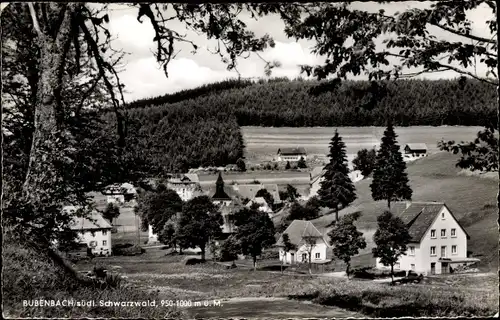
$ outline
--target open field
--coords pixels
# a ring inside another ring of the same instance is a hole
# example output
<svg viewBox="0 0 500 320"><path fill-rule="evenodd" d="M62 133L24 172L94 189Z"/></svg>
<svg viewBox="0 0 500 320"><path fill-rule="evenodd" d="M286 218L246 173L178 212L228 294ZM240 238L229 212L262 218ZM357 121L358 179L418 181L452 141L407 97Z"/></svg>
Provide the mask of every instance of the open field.
<svg viewBox="0 0 500 320"><path fill-rule="evenodd" d="M356 154L361 148L371 148L379 143L385 129L384 127L301 127L297 128L287 127L247 127L243 126L242 131L246 147L246 158L250 161L263 161L272 159L280 147L294 147L301 146L307 149L308 154L319 155L326 155L328 151L328 144L337 128L346 145L348 154ZM396 127L395 130L398 135L398 140L401 146L407 143L426 143L430 153L438 152L437 143L440 139L462 141L472 141L481 127L449 126L434 127L428 126L415 126L413 127Z"/></svg>
<svg viewBox="0 0 500 320"><path fill-rule="evenodd" d="M454 166L457 156L445 152L441 152L408 164L408 172L413 193L412 201L444 201L456 217L461 221L471 238L468 242L468 250L472 251L474 256L481 259L481 266L487 270L496 270L498 266L498 235L496 197L498 190L498 183L493 179L487 179L474 176L459 175L460 170ZM371 197L370 187L371 179L365 179L355 184L358 197L352 205L340 212L340 216L352 212L359 211L363 213L357 225L365 233L367 240L367 252L373 244L371 238L376 227L376 217L386 209L386 202L380 201L374 202ZM314 221L319 227L327 227L334 219L334 213L320 217Z"/></svg>
<svg viewBox="0 0 500 320"><path fill-rule="evenodd" d="M189 317L263 317L267 318L312 317L360 317L364 315L355 310L346 310L347 306L340 305L343 300L352 295L353 299L359 299L360 305L354 305L365 311L374 312L367 309L365 304L370 304L380 312L386 307L399 307L399 313L406 306L413 315L433 315L432 306L444 299L447 306L454 301L461 303L454 308L443 308L434 315L459 315L463 312L470 312L466 315L488 315L496 312L498 297L496 274L468 275L452 275L442 278L438 277L426 279L423 284L390 288L387 284L358 280L350 280L318 274L310 275L259 270L254 272L249 268L226 269L222 266L209 262L203 264L190 266L183 263L184 259L191 256L165 256L165 251L154 247L141 256L97 258L92 262L83 262L76 265L79 270L90 270L95 264L105 266L110 270L116 270L127 277L127 282L144 290L156 292L160 299L170 300L201 301L221 301L221 307L188 307L182 308ZM336 297L338 289L346 294L342 299L329 300L327 296ZM406 295L416 299L414 305L407 305ZM369 291L378 297L377 301L373 300L371 295L366 297L363 291ZM311 300L324 305L304 303ZM292 297L303 300L294 301L286 299ZM422 310L422 306L429 307ZM256 310L257 305L261 306Z"/></svg>

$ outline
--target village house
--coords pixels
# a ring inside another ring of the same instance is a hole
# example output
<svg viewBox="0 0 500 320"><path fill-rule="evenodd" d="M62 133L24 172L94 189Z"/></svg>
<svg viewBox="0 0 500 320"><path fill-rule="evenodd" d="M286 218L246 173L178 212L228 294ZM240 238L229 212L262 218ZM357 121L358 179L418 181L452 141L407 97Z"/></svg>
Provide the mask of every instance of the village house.
<svg viewBox="0 0 500 320"><path fill-rule="evenodd" d="M404 150L404 158L407 159L416 159L427 156L427 147L425 143L410 143L405 145Z"/></svg>
<svg viewBox="0 0 500 320"><path fill-rule="evenodd" d="M411 237L411 242L405 255L401 256L398 262L394 268L396 270L414 271L425 275L442 274L450 273L450 271L460 266L471 264L480 261L474 258L468 258L467 251L467 240L470 238L466 231L460 224L446 205L440 202L408 202L400 213L396 215L400 217L407 226ZM377 268L384 269L389 268L380 263L378 258L376 264Z"/></svg>
<svg viewBox="0 0 500 320"><path fill-rule="evenodd" d="M247 208L249 208L255 205L256 206L258 207L258 210L269 214L270 217L274 216L273 215L273 211L272 209L267 202L263 197L255 197L254 199L249 201L246 205Z"/></svg>
<svg viewBox="0 0 500 320"><path fill-rule="evenodd" d="M174 174L167 175L166 187L175 191L180 197L183 201L187 201L203 194L199 181L199 178L197 174L182 174L178 175Z"/></svg>
<svg viewBox="0 0 500 320"><path fill-rule="evenodd" d="M331 261L332 253L331 247L323 235L314 225L311 221L299 220L294 220L282 234L276 244L279 248L279 260L286 264L305 263L309 263L309 251L311 251L311 263L326 263ZM296 246L296 249L286 253L284 251L283 234L288 234L290 242Z"/></svg>
<svg viewBox="0 0 500 320"><path fill-rule="evenodd" d="M109 256L112 254L111 237L111 232L112 226L103 218L101 214L94 210L87 218L73 216L72 220L70 223L70 228L78 233L78 242L86 244L94 255ZM77 209L75 206L67 206L62 209L68 213L74 215Z"/></svg>
<svg viewBox="0 0 500 320"><path fill-rule="evenodd" d="M270 193L274 200L275 204L281 203L281 201L279 193L279 189L277 184L234 184L232 187L234 191L238 194L241 200L247 199L251 201L255 199L258 191L262 189L266 190Z"/></svg>
<svg viewBox="0 0 500 320"><path fill-rule="evenodd" d="M135 188L132 184L128 183L124 183L122 184L114 184L106 187L101 193L107 196L107 203L122 204L135 198L137 194L137 192Z"/></svg>
<svg viewBox="0 0 500 320"><path fill-rule="evenodd" d="M282 148L278 149L277 154L277 161L281 162L292 161L299 161L301 157L302 158L307 161L307 154L305 148L301 147L296 147L298 148Z"/></svg>
<svg viewBox="0 0 500 320"><path fill-rule="evenodd" d="M321 187L321 183L324 179L323 176L325 172L325 167L315 167L310 173L310 187L309 198L313 197L318 195L318 191L319 191ZM359 170L353 170L352 164L349 162L349 167L350 171L348 175L353 183L357 182L363 179L364 177Z"/></svg>

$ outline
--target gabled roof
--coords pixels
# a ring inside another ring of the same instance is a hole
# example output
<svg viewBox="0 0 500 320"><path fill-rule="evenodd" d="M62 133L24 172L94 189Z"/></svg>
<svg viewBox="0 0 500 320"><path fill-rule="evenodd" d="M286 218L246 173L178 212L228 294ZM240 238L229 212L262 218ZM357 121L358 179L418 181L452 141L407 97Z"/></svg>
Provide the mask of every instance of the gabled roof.
<svg viewBox="0 0 500 320"><path fill-rule="evenodd" d="M274 198L275 202L279 202L281 200L279 194L279 189L277 184L236 184L232 186L234 191L239 194L241 199L246 199L253 200L255 197L258 191L262 189L266 189Z"/></svg>
<svg viewBox="0 0 500 320"><path fill-rule="evenodd" d="M80 217L74 217L70 223L71 229L74 230L85 230L106 229L112 229L111 225L102 217L102 215L97 212L93 212L88 218Z"/></svg>
<svg viewBox="0 0 500 320"><path fill-rule="evenodd" d="M301 147L296 147L298 148L279 148L277 153L279 154L286 155L305 155L307 154L305 148Z"/></svg>
<svg viewBox="0 0 500 320"><path fill-rule="evenodd" d="M232 198L223 190L216 189L216 192L213 194L212 199L215 200L232 200Z"/></svg>
<svg viewBox="0 0 500 320"><path fill-rule="evenodd" d="M215 185L211 185L211 186L205 189L206 191L207 189L206 194L214 200L236 200L239 198L239 194L231 187L233 186L224 185L224 192L227 196L229 198L215 198L217 189Z"/></svg>
<svg viewBox="0 0 500 320"><path fill-rule="evenodd" d="M405 145L405 149L407 147L411 150L427 150L427 147L425 143L409 143Z"/></svg>
<svg viewBox="0 0 500 320"><path fill-rule="evenodd" d="M288 234L291 243L298 247L304 243L304 237L316 237L324 239L322 234L314 225L311 221L299 220L293 220L291 224L288 227L283 233L284 234ZM283 235L281 235L279 239L276 244L278 246L283 246Z"/></svg>
<svg viewBox="0 0 500 320"><path fill-rule="evenodd" d="M463 230L468 238L470 238L465 230L454 216L449 208L442 202L413 202L404 210L401 213L397 214L408 227L408 230L413 242L417 242L419 243L438 215L444 206L449 211L451 215Z"/></svg>

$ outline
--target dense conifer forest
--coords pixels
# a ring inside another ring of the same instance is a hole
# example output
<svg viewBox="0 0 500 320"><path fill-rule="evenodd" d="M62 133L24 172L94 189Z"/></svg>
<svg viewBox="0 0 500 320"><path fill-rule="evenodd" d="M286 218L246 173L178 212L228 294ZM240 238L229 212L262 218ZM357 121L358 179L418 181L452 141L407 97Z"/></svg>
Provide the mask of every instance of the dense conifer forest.
<svg viewBox="0 0 500 320"><path fill-rule="evenodd" d="M300 79L275 78L268 80L228 80L166 95L134 101L127 106L128 122L129 149L145 161L152 171L163 172L177 170L184 171L191 167L235 163L243 154L244 145L239 126L289 126L293 127L316 126L385 126L388 119L392 119L395 126L429 125L434 126L447 125L485 126L495 122L497 98L495 87L471 79L437 80L402 80L394 82L373 83L366 81L346 81L330 90L320 90L326 85L317 82ZM111 112L104 117L112 117Z"/></svg>

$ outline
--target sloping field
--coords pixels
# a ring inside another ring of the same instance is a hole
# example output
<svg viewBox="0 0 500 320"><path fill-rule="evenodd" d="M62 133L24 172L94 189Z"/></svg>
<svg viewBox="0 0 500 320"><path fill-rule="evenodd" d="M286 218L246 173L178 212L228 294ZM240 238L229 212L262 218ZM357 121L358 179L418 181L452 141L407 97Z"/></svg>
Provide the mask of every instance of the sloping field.
<svg viewBox="0 0 500 320"><path fill-rule="evenodd" d="M459 169L455 167L457 156L442 151L426 158L418 160L413 163L408 164L408 172L413 192L413 201L444 201L457 218L462 221L471 238L468 243L469 249L474 255L480 258L484 267L496 269L498 265L498 229L496 221L498 217L498 210L495 203L498 190L498 185L495 180L469 176L458 175ZM358 199L349 207L341 211L340 215L357 211L362 212L362 216L358 222L358 227L367 232L376 228L376 219L386 208L386 202L372 200L370 188L371 178L356 183ZM314 221L321 227L329 225L334 219L334 213L319 218Z"/></svg>
<svg viewBox="0 0 500 320"><path fill-rule="evenodd" d="M384 127L300 127L296 128L288 127L246 127L241 127L246 147L246 158L252 161L259 160L270 160L280 147L295 147L300 146L306 148L308 154L327 155L329 143L337 128L346 145L348 154L356 154L361 148L371 148L378 145L385 129ZM395 130L398 135L398 142L403 146L407 143L426 143L430 153L438 152L437 143L440 139L462 141L472 141L481 127L449 126L434 127L428 126L414 126L412 127L396 127Z"/></svg>

